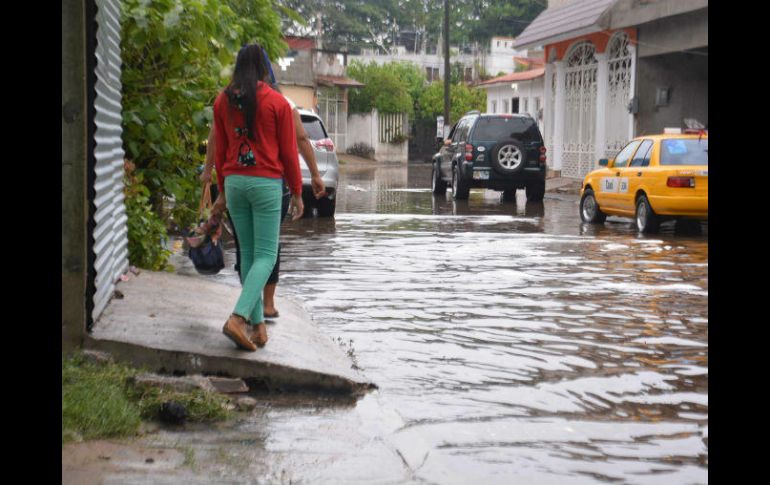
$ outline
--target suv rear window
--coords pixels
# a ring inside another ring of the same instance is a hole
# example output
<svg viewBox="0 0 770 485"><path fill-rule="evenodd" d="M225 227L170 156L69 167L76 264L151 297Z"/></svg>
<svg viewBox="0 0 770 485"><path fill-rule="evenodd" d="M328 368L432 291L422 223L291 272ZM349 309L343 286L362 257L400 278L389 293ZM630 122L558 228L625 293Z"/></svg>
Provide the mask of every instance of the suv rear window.
<svg viewBox="0 0 770 485"><path fill-rule="evenodd" d="M477 122L473 132L473 139L480 141L496 141L504 139L513 138L526 142L541 142L542 140L539 130L533 119L525 117L512 116L510 117L480 117Z"/></svg>
<svg viewBox="0 0 770 485"><path fill-rule="evenodd" d="M324 139L328 137L319 119L314 117L308 116L301 116L302 122L306 132L311 140L319 140Z"/></svg>
<svg viewBox="0 0 770 485"><path fill-rule="evenodd" d="M660 165L703 165L708 166L708 139L670 139L662 140L660 154Z"/></svg>

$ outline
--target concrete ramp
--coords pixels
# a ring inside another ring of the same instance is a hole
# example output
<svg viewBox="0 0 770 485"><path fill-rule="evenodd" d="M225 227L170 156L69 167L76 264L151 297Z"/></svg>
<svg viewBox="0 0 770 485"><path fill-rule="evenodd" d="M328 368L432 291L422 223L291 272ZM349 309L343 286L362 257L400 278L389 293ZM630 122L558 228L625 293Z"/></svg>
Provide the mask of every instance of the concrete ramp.
<svg viewBox="0 0 770 485"><path fill-rule="evenodd" d="M123 298L114 298L95 325L84 347L108 351L118 359L159 372L176 372L224 375L243 378L252 384L263 384L269 389L295 390L358 394L377 387L352 368L353 363L340 346L322 333L299 303L290 299L275 297L280 316L267 326L269 340L266 346L254 352L241 351L222 334L222 328L240 293L241 289L202 278L158 272L143 271L138 275L116 285Z"/></svg>

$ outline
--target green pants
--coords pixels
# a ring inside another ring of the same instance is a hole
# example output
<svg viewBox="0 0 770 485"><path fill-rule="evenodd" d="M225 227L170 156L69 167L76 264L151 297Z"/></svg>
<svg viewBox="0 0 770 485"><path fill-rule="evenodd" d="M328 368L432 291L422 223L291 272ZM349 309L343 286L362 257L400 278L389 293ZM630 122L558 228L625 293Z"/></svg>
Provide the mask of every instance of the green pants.
<svg viewBox="0 0 770 485"><path fill-rule="evenodd" d="M282 180L255 176L231 175L225 178L225 188L227 208L238 235L241 256L239 273L242 285L242 291L233 313L242 317L254 325L264 321L262 292L276 262L281 210Z"/></svg>

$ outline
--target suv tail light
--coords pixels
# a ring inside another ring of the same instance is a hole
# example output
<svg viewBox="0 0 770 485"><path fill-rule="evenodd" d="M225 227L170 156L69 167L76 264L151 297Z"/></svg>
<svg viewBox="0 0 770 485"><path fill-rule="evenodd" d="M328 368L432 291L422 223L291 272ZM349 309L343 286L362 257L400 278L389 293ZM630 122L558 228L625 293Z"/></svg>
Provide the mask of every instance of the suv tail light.
<svg viewBox="0 0 770 485"><path fill-rule="evenodd" d="M334 152L334 145L331 139L327 138L310 142L316 149L324 150L328 152Z"/></svg>
<svg viewBox="0 0 770 485"><path fill-rule="evenodd" d="M695 181L694 177L668 177L667 186L672 187L687 187L685 188L695 187Z"/></svg>
<svg viewBox="0 0 770 485"><path fill-rule="evenodd" d="M466 144L465 147L465 160L469 161L472 160L472 152L474 148L472 144Z"/></svg>
<svg viewBox="0 0 770 485"><path fill-rule="evenodd" d="M544 165L546 162L546 148L545 146L541 146L540 149L540 153L539 160L541 165Z"/></svg>

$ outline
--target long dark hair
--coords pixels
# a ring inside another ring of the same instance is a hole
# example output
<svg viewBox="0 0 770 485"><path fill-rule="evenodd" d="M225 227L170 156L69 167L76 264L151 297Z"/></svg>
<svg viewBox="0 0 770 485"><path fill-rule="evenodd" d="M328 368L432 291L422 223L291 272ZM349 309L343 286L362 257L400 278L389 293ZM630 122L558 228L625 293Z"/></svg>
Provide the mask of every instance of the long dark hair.
<svg viewBox="0 0 770 485"><path fill-rule="evenodd" d="M257 107L256 93L257 83L265 78L267 71L261 46L255 43L243 46L238 53L232 79L225 92L229 99L231 108L237 108L243 112L246 124L245 129L249 140L255 141L254 129Z"/></svg>

